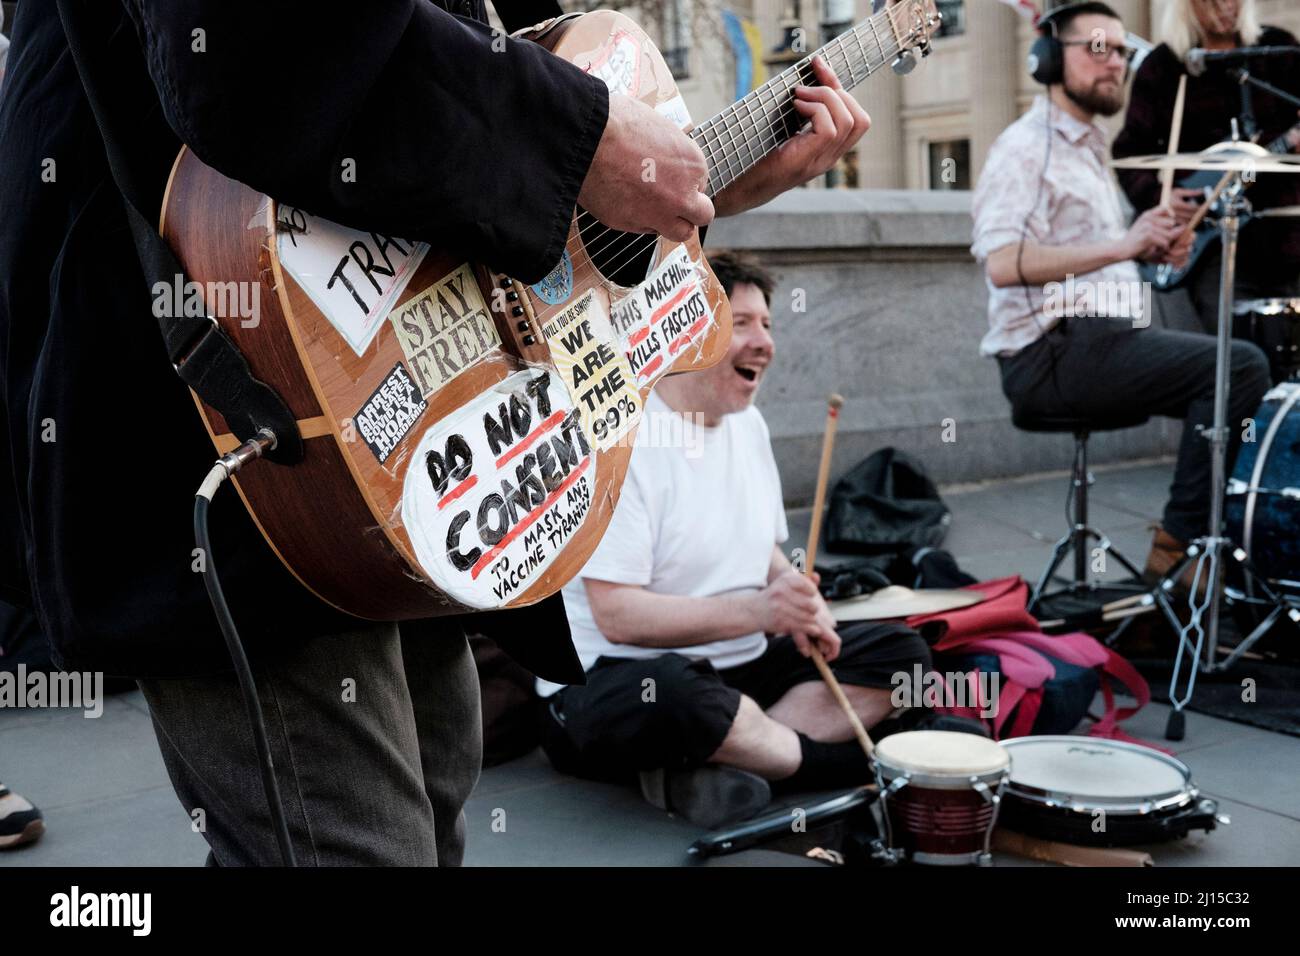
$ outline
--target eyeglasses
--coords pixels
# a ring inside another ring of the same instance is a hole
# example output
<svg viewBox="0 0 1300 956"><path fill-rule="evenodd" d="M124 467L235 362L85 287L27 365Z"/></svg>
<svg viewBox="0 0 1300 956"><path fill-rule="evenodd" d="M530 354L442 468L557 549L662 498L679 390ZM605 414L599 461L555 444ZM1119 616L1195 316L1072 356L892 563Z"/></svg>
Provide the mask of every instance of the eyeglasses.
<svg viewBox="0 0 1300 956"><path fill-rule="evenodd" d="M1109 60L1111 54L1114 53L1119 55L1123 63L1130 64L1137 52L1136 48L1121 44L1112 45L1104 41L1089 39L1060 41L1062 46L1081 46L1087 49L1092 59L1098 63L1104 63Z"/></svg>

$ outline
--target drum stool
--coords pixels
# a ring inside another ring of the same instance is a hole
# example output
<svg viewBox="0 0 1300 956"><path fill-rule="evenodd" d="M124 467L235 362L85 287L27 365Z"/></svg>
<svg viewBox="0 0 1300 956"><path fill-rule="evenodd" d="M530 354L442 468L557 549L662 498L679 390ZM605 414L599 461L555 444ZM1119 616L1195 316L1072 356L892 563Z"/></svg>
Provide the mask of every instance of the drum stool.
<svg viewBox="0 0 1300 956"><path fill-rule="evenodd" d="M1137 413L1105 419L1046 415L1013 410L1012 422L1020 430L1039 433L1073 433L1075 441L1075 452L1070 476L1073 506L1067 531L1057 542L1047 565L1034 588L1027 606L1028 612L1033 613L1040 601L1065 593L1076 594L1097 588L1097 583L1091 580L1088 571L1089 541L1095 539L1103 552L1111 555L1136 578L1141 578L1141 572L1113 546L1108 538L1088 524L1088 487L1094 481L1087 468L1087 444L1091 432L1120 430L1140 426L1148 420L1148 416ZM1049 594L1044 592L1071 551L1073 554L1073 579L1064 581L1065 586Z"/></svg>

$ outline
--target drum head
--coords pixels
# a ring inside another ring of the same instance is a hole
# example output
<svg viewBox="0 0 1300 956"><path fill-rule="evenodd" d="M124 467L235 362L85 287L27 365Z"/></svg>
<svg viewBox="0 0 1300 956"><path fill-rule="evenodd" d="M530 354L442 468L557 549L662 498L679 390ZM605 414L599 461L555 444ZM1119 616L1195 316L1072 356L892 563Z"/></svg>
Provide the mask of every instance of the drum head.
<svg viewBox="0 0 1300 956"><path fill-rule="evenodd" d="M959 776L982 775L1005 770L1011 762L1007 752L998 742L974 734L946 731L910 731L890 735L876 744L876 755L879 763L890 770L932 776Z"/></svg>
<svg viewBox="0 0 1300 956"><path fill-rule="evenodd" d="M1012 759L1008 793L1035 802L1120 812L1148 812L1152 809L1189 800L1195 793L1187 766L1174 758L1149 748L1122 742L1075 736L1032 736L1006 740L1002 742Z"/></svg>

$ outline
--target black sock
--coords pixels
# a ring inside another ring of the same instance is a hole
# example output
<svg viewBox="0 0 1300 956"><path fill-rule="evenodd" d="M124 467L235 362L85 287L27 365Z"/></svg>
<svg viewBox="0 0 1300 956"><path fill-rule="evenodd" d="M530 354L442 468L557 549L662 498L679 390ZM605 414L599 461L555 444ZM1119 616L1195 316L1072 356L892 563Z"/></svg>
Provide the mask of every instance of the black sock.
<svg viewBox="0 0 1300 956"><path fill-rule="evenodd" d="M869 762L856 738L841 743L826 743L813 740L802 733L798 733L802 756L799 768L789 777L773 782L773 786L783 790L812 790L842 788L866 785L874 780Z"/></svg>

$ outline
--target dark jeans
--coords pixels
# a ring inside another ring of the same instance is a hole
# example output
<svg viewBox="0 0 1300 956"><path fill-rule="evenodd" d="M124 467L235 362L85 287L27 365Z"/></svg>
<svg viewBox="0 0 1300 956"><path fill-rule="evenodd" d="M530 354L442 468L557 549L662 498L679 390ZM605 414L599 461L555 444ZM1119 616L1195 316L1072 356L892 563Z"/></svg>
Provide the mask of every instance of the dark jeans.
<svg viewBox="0 0 1300 956"><path fill-rule="evenodd" d="M1208 531L1210 471L1209 444L1198 428L1212 425L1216 343L1211 335L1149 327L1136 330L1128 319L1078 318L1063 320L1039 340L1013 356L999 359L1004 392L1016 409L1044 415L1101 418L1128 414L1136 410L1185 420L1163 525L1168 533L1186 542ZM1243 420L1253 415L1270 384L1269 366L1263 353L1252 343L1237 340L1232 343L1228 424L1230 433L1229 471L1241 439Z"/></svg>
<svg viewBox="0 0 1300 956"><path fill-rule="evenodd" d="M459 865L465 837L462 808L478 777L482 753L481 718L477 678L465 634L430 620L398 624L358 622L357 629L301 643L301 651L254 671L290 832L299 865ZM201 818L210 848L209 866L276 865L279 859L250 730L234 676L230 677L142 681L165 764L181 803L194 821Z"/></svg>
<svg viewBox="0 0 1300 956"><path fill-rule="evenodd" d="M743 693L765 710L778 702L794 685L822 680L811 659L802 657L790 636L769 637L767 648L758 659L718 671L706 660L693 660L671 651L646 659L599 658L587 673L587 684L569 687L542 701L542 744L553 765L561 771L595 779L618 781L634 779L638 771L662 768L676 769L701 765L720 747L733 724ZM895 673L911 673L914 666L930 667L929 647L918 634L899 622L859 622L841 627L842 653L829 667L843 685L890 689Z"/></svg>

